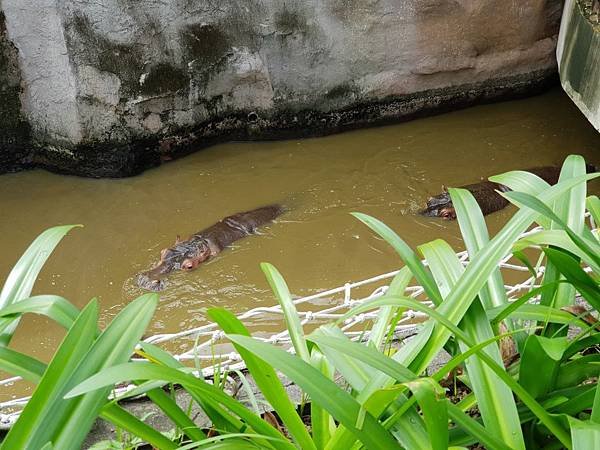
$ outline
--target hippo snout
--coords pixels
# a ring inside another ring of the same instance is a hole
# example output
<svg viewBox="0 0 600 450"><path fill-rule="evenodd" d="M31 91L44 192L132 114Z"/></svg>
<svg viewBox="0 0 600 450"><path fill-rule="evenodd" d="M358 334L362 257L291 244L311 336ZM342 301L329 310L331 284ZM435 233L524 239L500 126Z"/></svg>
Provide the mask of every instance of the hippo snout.
<svg viewBox="0 0 600 450"><path fill-rule="evenodd" d="M433 197L429 197L427 201L427 207L419 212L419 214L429 217L438 217L449 218L447 213L449 209L453 209L451 200L449 195L447 192L443 192L443 193Z"/></svg>
<svg viewBox="0 0 600 450"><path fill-rule="evenodd" d="M439 208L435 207L429 207L419 211L419 214L423 216L430 217L438 217L439 215Z"/></svg>
<svg viewBox="0 0 600 450"><path fill-rule="evenodd" d="M159 279L150 278L147 274L139 274L137 280L137 285L142 288L150 291L157 292L164 290L166 286L166 284L163 280Z"/></svg>

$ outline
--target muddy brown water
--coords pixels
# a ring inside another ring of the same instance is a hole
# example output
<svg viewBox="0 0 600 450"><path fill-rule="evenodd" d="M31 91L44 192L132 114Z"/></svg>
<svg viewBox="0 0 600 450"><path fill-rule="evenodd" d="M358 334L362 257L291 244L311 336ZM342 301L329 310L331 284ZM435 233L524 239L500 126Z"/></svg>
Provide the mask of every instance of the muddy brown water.
<svg viewBox="0 0 600 450"><path fill-rule="evenodd" d="M356 210L381 218L413 246L435 238L444 238L459 251L462 247L456 222L445 222L416 215L428 196L438 193L442 185L462 185L512 169L558 164L570 153L583 154L588 162L600 164L600 136L558 88L546 94L528 99L483 106L401 124L355 131L322 138L273 142L231 143L212 147L133 178L114 180L94 180L52 174L40 170L0 176L1 243L0 280L5 280L9 270L35 236L50 225L80 223L84 228L72 230L52 255L35 286L34 293L58 293L82 308L94 295L100 299L103 325L130 301L143 292L134 283L135 274L150 267L157 260L160 249L172 245L177 234L186 237L233 213L280 201L290 210L261 234L240 241L194 272L171 275L148 334L178 331L205 323L207 307L223 306L237 313L256 307L276 304L258 264L263 261L271 262L283 273L294 295L305 295L396 269L400 261L391 249L348 213ZM28 317L20 323L13 346L47 362L63 334L59 327L40 317ZM515 209L510 208L487 217L492 232L499 229ZM12 396L24 392L15 387Z"/></svg>

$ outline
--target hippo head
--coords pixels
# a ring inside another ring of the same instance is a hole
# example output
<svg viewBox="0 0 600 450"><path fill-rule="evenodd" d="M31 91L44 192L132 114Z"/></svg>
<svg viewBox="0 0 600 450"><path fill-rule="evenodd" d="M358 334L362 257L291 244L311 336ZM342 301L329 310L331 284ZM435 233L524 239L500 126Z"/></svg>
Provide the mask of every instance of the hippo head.
<svg viewBox="0 0 600 450"><path fill-rule="evenodd" d="M456 219L456 214L449 193L445 191L445 192L434 197L430 197L427 202L427 206L424 210L420 211L420 214L425 216L432 217L440 217L447 220L451 220Z"/></svg>
<svg viewBox="0 0 600 450"><path fill-rule="evenodd" d="M211 251L210 247L207 242L203 240L196 246L195 250L186 252L183 260L181 263L180 269L186 271L190 271L196 268L200 264L207 260L211 255Z"/></svg>
<svg viewBox="0 0 600 450"><path fill-rule="evenodd" d="M166 286L166 282L162 279L171 272L175 270L183 270L188 271L193 269L210 257L211 253L208 243L204 240L197 242L192 242L188 241L176 244L174 247L168 248L162 250L160 260L156 267L138 275L137 284L144 289L155 291L162 291Z"/></svg>

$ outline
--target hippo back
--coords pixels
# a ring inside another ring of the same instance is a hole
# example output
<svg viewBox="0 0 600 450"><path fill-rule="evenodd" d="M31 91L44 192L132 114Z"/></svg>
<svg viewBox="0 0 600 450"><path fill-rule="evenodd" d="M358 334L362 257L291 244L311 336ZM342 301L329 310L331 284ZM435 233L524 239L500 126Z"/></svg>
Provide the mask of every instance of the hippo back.
<svg viewBox="0 0 600 450"><path fill-rule="evenodd" d="M272 221L284 212L284 208L279 205L271 205L263 207L257 209L236 214L228 218L240 223L245 227L250 228L250 233L260 226Z"/></svg>

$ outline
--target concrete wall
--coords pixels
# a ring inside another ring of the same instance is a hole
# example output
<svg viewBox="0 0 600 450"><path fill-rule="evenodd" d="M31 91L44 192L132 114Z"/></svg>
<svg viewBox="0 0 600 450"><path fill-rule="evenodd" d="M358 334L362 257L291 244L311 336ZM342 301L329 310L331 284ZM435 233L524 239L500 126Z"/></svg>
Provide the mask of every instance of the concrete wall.
<svg viewBox="0 0 600 450"><path fill-rule="evenodd" d="M557 58L560 69L560 77L563 88L596 129L600 131L600 2L596 0L568 0L565 4L563 23L561 25L559 42L557 50Z"/></svg>
<svg viewBox="0 0 600 450"><path fill-rule="evenodd" d="M31 126L34 148L30 162L62 171L93 176L124 176L221 140L282 137L321 134L368 124L404 119L485 101L531 93L545 84L555 71L554 54L562 4L560 0L294 0L1 0L10 41L18 51L22 94L22 111Z"/></svg>

